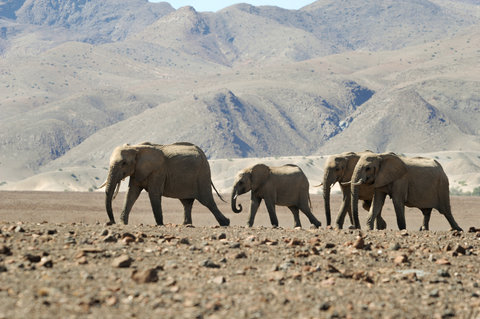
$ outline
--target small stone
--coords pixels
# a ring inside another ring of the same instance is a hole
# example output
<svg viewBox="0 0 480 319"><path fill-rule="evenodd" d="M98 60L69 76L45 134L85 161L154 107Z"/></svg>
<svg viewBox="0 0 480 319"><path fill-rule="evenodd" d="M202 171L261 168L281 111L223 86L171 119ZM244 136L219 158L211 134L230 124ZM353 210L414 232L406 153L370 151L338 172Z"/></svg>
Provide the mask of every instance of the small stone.
<svg viewBox="0 0 480 319"><path fill-rule="evenodd" d="M49 235L53 235L57 234L57 230L55 229L49 229L51 230L47 230L47 234Z"/></svg>
<svg viewBox="0 0 480 319"><path fill-rule="evenodd" d="M53 267L53 260L52 262L51 258L47 257L42 257L39 263L38 264L40 267L51 268Z"/></svg>
<svg viewBox="0 0 480 319"><path fill-rule="evenodd" d="M190 245L190 242L188 238L182 238L177 242L180 244Z"/></svg>
<svg viewBox="0 0 480 319"><path fill-rule="evenodd" d="M203 261L199 264L202 266L208 268L220 268L220 265L219 265L215 263L209 259Z"/></svg>
<svg viewBox="0 0 480 319"><path fill-rule="evenodd" d="M112 266L118 268L129 268L133 261L128 255L121 255L113 260L112 262Z"/></svg>
<svg viewBox="0 0 480 319"><path fill-rule="evenodd" d="M326 243L325 246L326 249L330 249L335 247L335 244L333 243Z"/></svg>
<svg viewBox="0 0 480 319"><path fill-rule="evenodd" d="M79 265L83 265L88 264L88 260L87 260L86 256L81 256L83 257L78 258L77 262Z"/></svg>
<svg viewBox="0 0 480 319"><path fill-rule="evenodd" d="M242 259L247 258L247 256L245 252L241 252L237 254L236 254L234 258L237 259Z"/></svg>
<svg viewBox="0 0 480 319"><path fill-rule="evenodd" d="M117 238L111 235L106 236L103 240L104 242L109 243L117 242Z"/></svg>
<svg viewBox="0 0 480 319"><path fill-rule="evenodd" d="M431 297L435 298L439 297L439 290L437 289L433 289L433 290L429 292L429 297Z"/></svg>
<svg viewBox="0 0 480 319"><path fill-rule="evenodd" d="M107 229L103 229L100 235L102 236L106 236L109 235L109 230Z"/></svg>
<svg viewBox="0 0 480 319"><path fill-rule="evenodd" d="M117 304L118 302L118 298L116 296L112 296L108 298L107 298L105 302L106 305L109 306L113 306Z"/></svg>
<svg viewBox="0 0 480 319"><path fill-rule="evenodd" d="M291 239L288 243L287 246L301 246L303 245L303 241L299 239L295 238Z"/></svg>
<svg viewBox="0 0 480 319"><path fill-rule="evenodd" d="M447 259L443 258L439 259L434 263L441 265L449 265L451 264Z"/></svg>
<svg viewBox="0 0 480 319"><path fill-rule="evenodd" d="M321 303L321 304L319 308L322 311L326 311L330 309L331 305L329 302L325 302Z"/></svg>
<svg viewBox="0 0 480 319"><path fill-rule="evenodd" d="M437 271L437 275L441 276L439 277L443 277L445 278L450 277L450 275L448 271L444 269L440 269Z"/></svg>
<svg viewBox="0 0 480 319"><path fill-rule="evenodd" d="M226 281L225 277L221 276L218 276L216 277L211 280L213 284L214 283L219 285L225 283Z"/></svg>
<svg viewBox="0 0 480 319"><path fill-rule="evenodd" d="M403 254L399 255L394 258L394 263L396 264L400 264L408 262L408 258L407 255Z"/></svg>
<svg viewBox="0 0 480 319"><path fill-rule="evenodd" d="M459 244L458 244L453 248L453 252L456 252L454 253L465 255L466 253L466 249Z"/></svg>
<svg viewBox="0 0 480 319"><path fill-rule="evenodd" d="M236 242L229 245L230 250L231 249L241 248L239 247L241 247L240 243Z"/></svg>
<svg viewBox="0 0 480 319"><path fill-rule="evenodd" d="M225 233L221 233L218 237L219 240L223 239L227 239L225 238L227 237Z"/></svg>
<svg viewBox="0 0 480 319"><path fill-rule="evenodd" d="M137 283L150 283L157 282L158 280L157 269L155 268L151 268L140 272L134 271L132 274L132 279Z"/></svg>
<svg viewBox="0 0 480 319"><path fill-rule="evenodd" d="M391 244L389 248L390 250L395 251L399 250L401 247L399 243L398 242L394 242L396 243Z"/></svg>
<svg viewBox="0 0 480 319"><path fill-rule="evenodd" d="M19 226L17 226L14 228L14 232L18 233L22 232L22 233L26 231L22 228L22 227L18 225Z"/></svg>
<svg viewBox="0 0 480 319"><path fill-rule="evenodd" d="M11 249L7 246L3 244L1 244L0 247L0 254L9 255L13 254L11 253Z"/></svg>
<svg viewBox="0 0 480 319"><path fill-rule="evenodd" d="M354 248L359 249L363 249L365 246L364 238L361 236L357 236L357 238L353 245Z"/></svg>
<svg viewBox="0 0 480 319"><path fill-rule="evenodd" d="M35 255L27 254L24 256L29 262L36 263L37 263L41 261L41 256L39 255Z"/></svg>

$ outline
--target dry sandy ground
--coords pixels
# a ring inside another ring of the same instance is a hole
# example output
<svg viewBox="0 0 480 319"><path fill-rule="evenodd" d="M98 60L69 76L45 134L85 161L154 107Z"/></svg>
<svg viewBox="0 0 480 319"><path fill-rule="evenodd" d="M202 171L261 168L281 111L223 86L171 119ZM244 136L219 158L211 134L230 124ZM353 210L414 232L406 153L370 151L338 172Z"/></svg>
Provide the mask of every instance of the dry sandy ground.
<svg viewBox="0 0 480 319"><path fill-rule="evenodd" d="M274 229L269 226L268 215L262 205L253 228L245 228L247 212L236 215L230 211L229 204L217 200L220 210L231 219L231 227L218 227L214 218L203 206L195 204L192 215L194 227L181 226L182 208L177 200L165 199L164 204L164 227L156 227L146 194L142 194L132 211L129 225L107 226L102 193L0 192L0 318L63 318L74 317L97 318L142 317L178 318L480 318L480 224L477 217L480 212L480 197L452 197L452 207L455 218L465 232L450 232L446 219L435 211L432 215L430 232L418 232L422 217L421 211L410 209L406 212L408 231L397 231L391 203L386 204L383 214L389 230L383 231L311 229L305 217L301 218L304 229L292 229L293 218L287 209L278 209L280 228ZM320 196L312 196L313 213L324 223L323 201ZM124 194L120 194L114 206L117 221ZM238 200L248 212L248 195ZM339 196L333 198L333 207L339 207Z"/></svg>

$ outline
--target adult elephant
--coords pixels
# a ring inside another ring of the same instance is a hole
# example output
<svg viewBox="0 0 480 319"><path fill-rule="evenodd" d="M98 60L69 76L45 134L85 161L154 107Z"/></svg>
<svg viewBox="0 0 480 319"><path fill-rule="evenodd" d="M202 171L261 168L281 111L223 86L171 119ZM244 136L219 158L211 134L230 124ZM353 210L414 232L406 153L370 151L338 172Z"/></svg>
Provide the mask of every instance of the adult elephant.
<svg viewBox="0 0 480 319"><path fill-rule="evenodd" d="M349 152L333 155L330 156L325 163L323 181L323 192L325 212L327 222L327 226L331 224L330 193L331 187L337 182L339 182L343 197L342 203L337 216L335 224L340 229L342 229L346 214L348 213L352 225L354 224L351 211L351 187L349 183L352 177L355 166L362 155L373 154L371 151L365 151L363 152ZM369 185L360 185L358 193L359 199L363 200L363 208L368 211L370 208L371 202L373 195L373 186ZM377 219L377 229L386 229L386 223L380 214Z"/></svg>
<svg viewBox="0 0 480 319"><path fill-rule="evenodd" d="M245 193L251 191L251 205L248 226L253 227L255 216L262 199L264 199L269 215L272 226L278 227L278 220L276 214L275 205L286 206L290 209L294 217L294 227L301 227L299 215L299 210L301 210L316 228L322 225L311 212L311 205L309 193L309 183L306 176L298 166L291 164L278 167L272 167L262 164L258 164L244 169L237 174L233 187L231 198L231 202L232 210L236 213L242 212L242 206L236 204L236 197Z"/></svg>
<svg viewBox="0 0 480 319"><path fill-rule="evenodd" d="M354 171L351 184L352 198L352 209L355 227L360 228L360 224L358 220L358 193L360 185L371 185L374 189L372 204L367 222L368 228L373 229L373 221L381 212L387 194L392 198L399 229L406 229L405 214L405 206L418 208L422 211L424 218L421 230L428 230L431 212L434 208L444 215L453 229L462 230L455 221L451 212L449 193L449 184L448 179L440 164L436 160L419 157L411 158L398 156L392 152L382 154L366 154L360 157Z"/></svg>
<svg viewBox="0 0 480 319"><path fill-rule="evenodd" d="M230 221L218 209L212 194L212 186L220 197L211 180L211 174L209 164L203 151L198 147L189 143L177 143L169 145L162 145L147 143L136 145L125 145L115 148L110 158L110 167L106 182L105 199L106 210L111 223L115 223L112 207L112 199L117 191L122 180L129 176L129 184L121 217L124 224L128 224L130 210L144 188L148 193L157 226L163 224L161 201L162 196L178 198L184 206L184 224L192 224L191 211L194 200L197 200L211 211L220 225L228 226Z"/></svg>

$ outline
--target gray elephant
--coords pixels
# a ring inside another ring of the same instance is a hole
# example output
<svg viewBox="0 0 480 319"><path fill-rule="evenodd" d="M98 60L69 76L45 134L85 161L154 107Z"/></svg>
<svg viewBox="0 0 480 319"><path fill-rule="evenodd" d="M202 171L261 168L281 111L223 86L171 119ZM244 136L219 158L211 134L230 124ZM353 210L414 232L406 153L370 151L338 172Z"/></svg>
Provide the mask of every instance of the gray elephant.
<svg viewBox="0 0 480 319"><path fill-rule="evenodd" d="M351 209L351 189L350 182L355 166L357 163L360 156L367 154L374 154L370 151L365 151L363 152L349 152L333 155L328 158L325 163L323 181L323 190L324 204L327 223L327 226L331 224L330 193L331 188L337 181L340 185L343 197L341 206L335 222L336 226L340 229L342 229L345 217L348 212L352 226L354 224ZM369 185L359 185L359 199L363 200L363 208L367 211L369 211L373 194L373 186ZM379 214L376 225L377 229L386 229L386 223Z"/></svg>
<svg viewBox="0 0 480 319"><path fill-rule="evenodd" d="M212 186L220 197L211 180L211 174L209 164L203 151L198 147L189 143L177 143L169 145L162 145L147 143L136 145L125 145L115 148L110 158L110 166L106 183L106 196L105 203L107 213L111 223L115 223L112 208L112 199L117 191L123 179L130 176L128 188L121 217L124 224L128 224L128 219L131 209L141 192L144 188L148 193L157 226L163 224L161 201L162 196L178 198L184 206L184 224L192 224L191 211L194 200L197 200L211 211L220 225L228 226L230 222L219 210L213 198Z"/></svg>
<svg viewBox="0 0 480 319"><path fill-rule="evenodd" d="M424 218L421 230L428 230L431 212L434 208L444 215L453 229L462 230L455 221L451 212L449 193L449 185L448 178L440 165L436 160L418 157L412 158L398 156L393 153L362 155L358 161L353 174L351 183L352 201L352 209L355 227L360 228L360 224L358 220L358 190L360 185L372 185L375 189L367 224L369 228L373 230L373 221L381 212L386 196L389 195L392 199L399 229L406 229L405 214L405 206L418 208L422 211Z"/></svg>
<svg viewBox="0 0 480 319"><path fill-rule="evenodd" d="M251 205L248 226L253 226L256 213L261 202L264 198L272 226L278 227L278 221L275 209L275 205L286 206L290 209L294 217L295 227L301 227L299 212L300 209L307 217L311 223L317 227L322 226L312 213L310 208L309 183L304 173L298 166L290 164L278 167L269 167L263 164L258 164L244 169L237 174L233 187L231 198L231 203L232 209L235 213L239 213L243 210L241 205L237 208L236 200L237 196L245 193L251 191Z"/></svg>

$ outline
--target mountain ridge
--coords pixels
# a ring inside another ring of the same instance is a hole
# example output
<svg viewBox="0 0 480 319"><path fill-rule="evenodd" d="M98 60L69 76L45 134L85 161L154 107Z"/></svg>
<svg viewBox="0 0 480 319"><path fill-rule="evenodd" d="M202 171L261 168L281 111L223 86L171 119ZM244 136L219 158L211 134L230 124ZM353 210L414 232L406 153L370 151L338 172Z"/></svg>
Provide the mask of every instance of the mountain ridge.
<svg viewBox="0 0 480 319"><path fill-rule="evenodd" d="M322 155L369 148L378 151L414 152L463 151L480 149L480 82L478 66L480 41L478 4L474 1L425 0L391 1L368 0L361 4L352 0L315 2L298 10L288 10L270 6L234 5L215 12L199 12L188 6L175 10L167 3L150 3L144 0L108 1L59 0L49 1L12 0L0 3L0 80L0 112L0 182L12 183L36 174L77 166L105 166L115 145L148 141L164 144L182 140L193 142L203 148L210 159L253 157Z"/></svg>

